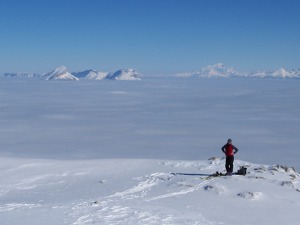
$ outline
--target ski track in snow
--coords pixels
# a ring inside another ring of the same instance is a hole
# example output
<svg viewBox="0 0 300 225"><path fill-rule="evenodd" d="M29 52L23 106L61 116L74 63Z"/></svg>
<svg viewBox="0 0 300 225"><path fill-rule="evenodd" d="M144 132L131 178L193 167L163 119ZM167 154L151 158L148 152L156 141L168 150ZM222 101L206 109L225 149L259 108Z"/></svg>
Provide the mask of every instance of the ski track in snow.
<svg viewBox="0 0 300 225"><path fill-rule="evenodd" d="M185 184L183 179L179 178L175 175L170 173L163 173L159 172L139 177L133 179L139 181L138 184L133 187L123 191L117 192L98 201L92 202L86 202L79 204L73 208L74 212L69 215L78 219L72 225L110 224L137 224L144 225L148 224L159 225L177 224L188 225L212 225L223 224L209 221L202 216L200 212L191 216L186 215L186 213L171 209L168 213L159 206L156 208L154 207L148 208L149 202L188 194L199 190L209 183L214 180L214 178L206 180L197 179L197 184ZM182 190L160 195L153 196L154 190L152 194L152 189L159 188L166 186L172 187L176 186L182 189ZM165 162L161 165L175 167L182 167L186 168L195 164L195 162ZM177 180L173 182L172 178L177 178ZM151 198L147 196L152 195Z"/></svg>
<svg viewBox="0 0 300 225"><path fill-rule="evenodd" d="M212 179L204 181L197 185L193 187L187 188L187 189L176 192L171 193L158 196L147 199L146 200L146 201L150 201L159 200L165 198L174 197L180 195L188 194L188 193L196 191L201 188L205 185L213 180L213 177Z"/></svg>
<svg viewBox="0 0 300 225"><path fill-rule="evenodd" d="M166 212L159 207L157 209L145 207L146 203L144 201L140 202L136 202L137 206L133 207L135 204L129 201L134 201L132 194L133 190L138 191L134 188L127 192L119 193L113 196L110 196L109 199L99 202L89 203L87 202L80 204L73 208L74 212L70 216L77 218L73 225L111 224L121 225L126 224L135 224L146 225L150 224L157 225L179 224L186 225L215 225L220 223L214 223L207 220L202 216L200 212L196 215L189 217L182 212L175 210L169 210L170 212ZM148 187L144 189L140 189L141 193L141 196L146 195L144 190L150 188ZM172 196L176 196L175 192ZM185 193L191 192L189 191Z"/></svg>
<svg viewBox="0 0 300 225"><path fill-rule="evenodd" d="M157 186L162 182L166 181L171 179L173 175L166 173L156 173L143 177L135 178L138 180L142 180L139 184L132 188L122 192L118 192L111 196L109 197L119 197L129 199L137 197L145 197L143 196L147 195L147 191L151 190L152 187ZM134 194L138 194L141 196L139 196Z"/></svg>

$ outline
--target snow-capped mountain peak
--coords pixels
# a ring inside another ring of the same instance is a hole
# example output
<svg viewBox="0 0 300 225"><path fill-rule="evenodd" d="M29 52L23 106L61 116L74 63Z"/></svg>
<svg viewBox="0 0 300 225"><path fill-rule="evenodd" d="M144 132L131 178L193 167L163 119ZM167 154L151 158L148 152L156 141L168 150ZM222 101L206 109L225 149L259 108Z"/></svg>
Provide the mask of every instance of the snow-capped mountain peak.
<svg viewBox="0 0 300 225"><path fill-rule="evenodd" d="M175 74L176 77L200 77L204 78L221 77L232 77L241 76L239 75L241 74L231 67L227 67L225 64L221 63L217 63L217 64L207 66L202 68L198 71L192 72L187 72Z"/></svg>
<svg viewBox="0 0 300 225"><path fill-rule="evenodd" d="M274 71L273 75L275 76L273 77L280 77L284 78L291 77L292 75L292 74L283 68L281 68L279 69L275 71Z"/></svg>
<svg viewBox="0 0 300 225"><path fill-rule="evenodd" d="M287 70L283 68L281 68L277 70L263 71L259 71L253 72L248 75L250 77L267 78L300 78L300 69L296 70Z"/></svg>
<svg viewBox="0 0 300 225"><path fill-rule="evenodd" d="M212 78L219 78L217 77L226 78L236 77L253 78L262 78L295 79L300 79L300 69L295 70L282 68L275 70L267 70L247 72L240 72L231 67L229 67L222 63L217 63L215 64L204 67L197 71L191 72L185 72L173 74L168 75L171 77L189 77ZM81 79L94 80L101 80L105 79L112 80L140 80L140 74L134 69L121 69L114 72L100 72L92 69L86 70L79 72L70 73L65 66L61 66L48 73L44 74L28 73L5 73L4 75L5 77L26 78L35 78L49 80L77 80Z"/></svg>
<svg viewBox="0 0 300 225"><path fill-rule="evenodd" d="M69 72L68 71L66 67L65 66L61 66L57 68L51 72L45 75L46 80L79 80L78 78L74 76Z"/></svg>
<svg viewBox="0 0 300 225"><path fill-rule="evenodd" d="M61 66L57 68L53 71L53 74L55 74L59 75L64 74L68 72L67 68L65 66Z"/></svg>
<svg viewBox="0 0 300 225"><path fill-rule="evenodd" d="M110 73L107 75L107 79L116 80L140 80L139 76L140 76L138 72L134 69L122 69L115 72Z"/></svg>
<svg viewBox="0 0 300 225"><path fill-rule="evenodd" d="M61 66L48 73L41 74L19 73L5 73L4 75L5 77L26 78L38 78L46 80L77 80L81 79L94 80L101 80L105 79L116 80L140 80L140 74L134 69L123 69L113 72L107 73L109 72L100 72L92 69L86 70L79 72L70 73L67 68L68 67L62 66Z"/></svg>
<svg viewBox="0 0 300 225"><path fill-rule="evenodd" d="M225 77L236 76L240 74L232 68L231 67L227 67L222 63L216 63L218 64L208 66L201 69L199 73L199 76L202 77Z"/></svg>
<svg viewBox="0 0 300 225"><path fill-rule="evenodd" d="M74 72L73 75L78 78L80 79L95 80L100 80L104 79L107 75L109 73L105 72L100 72L92 69L88 69L90 70L87 70L79 72Z"/></svg>
<svg viewBox="0 0 300 225"><path fill-rule="evenodd" d="M291 78L300 78L300 69L296 70L289 70L282 68L281 68L277 70L246 72L239 72L234 69L235 68L225 66L223 63L218 63L216 64L207 66L202 68L198 71L192 72L187 72L175 74L172 76L179 77L200 77L204 78L219 77L229 78L230 77L237 77L258 78Z"/></svg>

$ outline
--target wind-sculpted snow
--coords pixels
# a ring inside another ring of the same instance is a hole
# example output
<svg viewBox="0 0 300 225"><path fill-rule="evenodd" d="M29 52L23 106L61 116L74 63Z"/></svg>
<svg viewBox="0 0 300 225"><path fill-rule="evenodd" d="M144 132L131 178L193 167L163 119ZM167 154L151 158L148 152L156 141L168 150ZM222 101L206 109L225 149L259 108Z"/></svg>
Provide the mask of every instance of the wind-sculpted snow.
<svg viewBox="0 0 300 225"><path fill-rule="evenodd" d="M235 167L246 166L248 173L244 176L237 175L220 177L211 177L207 176L217 171L224 172L224 159L193 161L124 160L105 160L71 161L15 159L1 158L2 164L0 188L7 191L1 193L0 216L1 223L12 225L23 224L37 225L64 224L82 225L101 224L105 225L114 224L158 224L170 224L174 225L195 224L256 225L258 220L260 224L268 225L279 224L298 224L300 175L290 167L277 165L273 166L252 164L253 163L236 160ZM282 213L275 213L279 206ZM293 186L281 184L291 182Z"/></svg>

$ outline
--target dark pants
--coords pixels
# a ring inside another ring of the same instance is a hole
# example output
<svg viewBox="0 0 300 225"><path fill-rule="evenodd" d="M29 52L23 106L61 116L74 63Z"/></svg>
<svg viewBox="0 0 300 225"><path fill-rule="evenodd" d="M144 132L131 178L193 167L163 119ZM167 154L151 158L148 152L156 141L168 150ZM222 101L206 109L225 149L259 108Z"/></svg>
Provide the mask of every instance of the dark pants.
<svg viewBox="0 0 300 225"><path fill-rule="evenodd" d="M233 172L233 168L234 156L227 156L226 159L226 163L225 168L226 166L226 170L228 173L232 173Z"/></svg>

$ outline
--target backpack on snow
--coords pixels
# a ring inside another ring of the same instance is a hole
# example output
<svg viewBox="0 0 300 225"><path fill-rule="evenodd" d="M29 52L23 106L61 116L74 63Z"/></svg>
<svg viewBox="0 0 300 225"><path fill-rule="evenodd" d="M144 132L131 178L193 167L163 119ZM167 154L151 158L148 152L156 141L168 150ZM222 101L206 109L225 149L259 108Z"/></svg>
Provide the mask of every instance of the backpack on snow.
<svg viewBox="0 0 300 225"><path fill-rule="evenodd" d="M247 173L247 168L243 166L241 167L240 168L237 172L237 175L246 175Z"/></svg>

